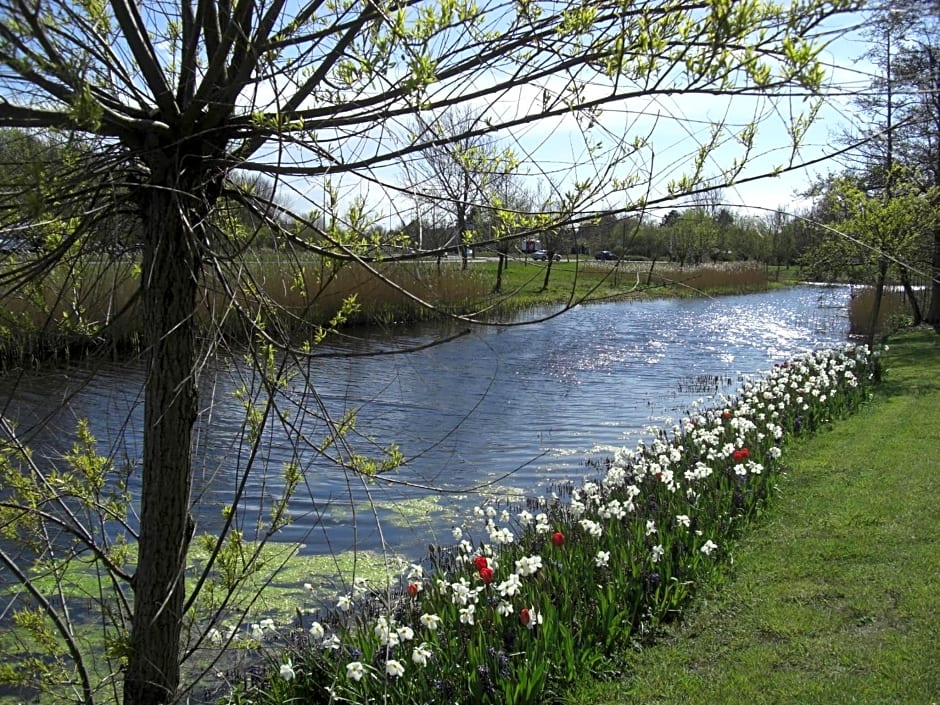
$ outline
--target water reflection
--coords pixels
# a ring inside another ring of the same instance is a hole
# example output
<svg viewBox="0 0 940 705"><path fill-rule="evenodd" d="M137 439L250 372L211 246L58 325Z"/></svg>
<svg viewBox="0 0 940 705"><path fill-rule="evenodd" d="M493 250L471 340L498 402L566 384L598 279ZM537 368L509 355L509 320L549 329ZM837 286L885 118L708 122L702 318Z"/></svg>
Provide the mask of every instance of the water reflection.
<svg viewBox="0 0 940 705"><path fill-rule="evenodd" d="M277 400L279 414L265 430L259 467L244 487L244 503L250 510L242 525L248 535L283 488L279 475L285 462L297 463L306 478L291 507L295 521L277 537L307 544L310 552L373 548L385 541L405 551L421 550L430 542L450 543L450 526L460 523L468 507L480 499L480 492L539 494L551 483L584 476L588 460L625 445L633 446L649 425L664 425L684 415L696 399L733 392L744 374L757 373L798 352L843 341L847 334L847 288L802 287L764 294L714 299L667 300L587 306L551 320L517 328L484 328L446 344L396 356L316 359ZM40 454L53 459L68 449L77 418L89 417L93 431L115 457L133 461L140 456L142 370L136 366L116 365L99 370L87 381L80 370L70 369L3 381L3 414L18 420L21 433ZM231 503L247 469L248 451L242 429L243 410L234 390L256 384L238 361L218 359L203 379L204 412L199 423L196 486L200 530L212 531L219 526L222 507ZM327 462L319 451L330 431L325 418L339 419L355 409L356 431L348 437L356 452L374 454L394 440L408 463L387 475L371 481ZM445 333L439 327L421 326L383 338L382 346L421 346Z"/></svg>

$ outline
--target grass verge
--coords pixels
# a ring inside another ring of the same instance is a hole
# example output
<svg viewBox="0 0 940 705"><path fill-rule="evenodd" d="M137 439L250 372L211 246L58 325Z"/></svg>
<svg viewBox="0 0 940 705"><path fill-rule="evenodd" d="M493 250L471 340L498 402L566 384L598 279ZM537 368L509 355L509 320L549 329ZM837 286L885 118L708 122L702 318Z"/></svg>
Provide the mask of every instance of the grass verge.
<svg viewBox="0 0 940 705"><path fill-rule="evenodd" d="M940 704L940 640L936 639L940 604L940 537L936 490L940 466L940 337L930 331L907 332L892 341L886 356L887 375L874 400L858 414L786 450L783 457L788 469L767 512L733 549L733 559L702 593L680 625L659 635L654 645L629 654L624 677L613 682L583 682L566 700L572 705L709 703L760 705L774 703Z"/></svg>

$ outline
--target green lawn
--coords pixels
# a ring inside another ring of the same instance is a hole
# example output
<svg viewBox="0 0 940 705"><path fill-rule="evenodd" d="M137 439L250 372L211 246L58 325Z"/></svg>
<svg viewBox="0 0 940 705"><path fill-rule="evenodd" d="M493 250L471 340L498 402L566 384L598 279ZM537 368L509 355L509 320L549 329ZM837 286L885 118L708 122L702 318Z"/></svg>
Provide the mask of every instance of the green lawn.
<svg viewBox="0 0 940 705"><path fill-rule="evenodd" d="M864 703L872 705L940 703L940 369L940 336L931 330L897 336L885 356L888 372L872 403L859 413L784 452L788 470L768 511L731 551L733 559L710 586L703 590L683 621L649 646L630 652L623 675L607 682L586 682L566 699L573 705L721 704L728 705Z"/></svg>
<svg viewBox="0 0 940 705"><path fill-rule="evenodd" d="M565 302L600 301L633 297L688 296L745 293L765 290L775 282L778 273L755 263L734 263L680 269L675 263L658 262L651 273L651 262L624 262L615 267L612 263L600 263L590 258L571 257L552 263L547 285L545 279L548 263L513 260L503 274L501 291L504 296L511 295L510 306L523 309L526 305L557 304ZM470 269L487 281L495 283L497 266L495 261L473 263ZM796 279L786 271L781 280L792 285Z"/></svg>

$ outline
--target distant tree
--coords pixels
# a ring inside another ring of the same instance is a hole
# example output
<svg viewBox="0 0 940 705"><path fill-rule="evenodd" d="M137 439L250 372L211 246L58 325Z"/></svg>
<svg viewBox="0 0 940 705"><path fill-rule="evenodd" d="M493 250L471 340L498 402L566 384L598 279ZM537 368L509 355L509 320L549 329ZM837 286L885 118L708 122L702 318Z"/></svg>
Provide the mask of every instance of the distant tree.
<svg viewBox="0 0 940 705"><path fill-rule="evenodd" d="M656 226L648 222L644 221L638 228L634 247L636 253L655 261L669 257L669 248L668 235L660 226Z"/></svg>
<svg viewBox="0 0 940 705"><path fill-rule="evenodd" d="M283 215L288 205L278 196L276 182L260 174L254 173L242 174L234 172L220 199L219 207L214 217L227 219L227 222L218 224L220 229L229 232L246 247L256 248L277 246L279 240L278 231L290 228L293 223Z"/></svg>
<svg viewBox="0 0 940 705"><path fill-rule="evenodd" d="M852 143L862 141L856 151L850 154L849 168L874 188L889 188L888 181L896 165L905 169L911 184L918 184L923 193L940 187L940 4L935 0L903 0L886 5L873 6L865 26L871 49L865 55L880 68L879 75L873 76L871 90L860 93L855 102L858 108L858 128L849 132L844 141ZM933 233L932 245L916 263L916 269L930 271L931 294L924 320L940 325L940 225Z"/></svg>
<svg viewBox="0 0 940 705"><path fill-rule="evenodd" d="M712 217L703 208L691 208L684 211L671 229L672 237L671 245L673 257L678 260L682 267L688 264L700 264L714 251L718 241L718 229Z"/></svg>
<svg viewBox="0 0 940 705"><path fill-rule="evenodd" d="M504 272L510 261L510 253L519 249L519 239L515 233L526 233L535 210L534 196L524 187L520 180L513 178L502 178L496 187L491 207L477 209L475 225L479 233L485 233L484 238L492 243L492 247L496 250L498 259L494 288L494 293L501 293Z"/></svg>
<svg viewBox="0 0 940 705"><path fill-rule="evenodd" d="M736 220L733 212L725 207L720 207L715 214L713 218L717 226L722 229L728 229L734 226Z"/></svg>
<svg viewBox="0 0 940 705"><path fill-rule="evenodd" d="M862 267L868 272L867 278L875 287L875 303L868 343L872 343L883 291L890 270L897 271L902 281L917 323L922 318L921 305L905 277L912 263L920 259L940 218L937 207L940 202L940 191L935 189L922 193L919 185L898 175L894 179L890 197L884 188L865 191L857 180L849 178L834 179L822 199L829 204L826 211L843 213L843 217L832 221L827 236L815 250L814 259L848 267Z"/></svg>
<svg viewBox="0 0 940 705"><path fill-rule="evenodd" d="M664 216L661 223L661 227L668 228L673 226L677 223L681 216L681 212L676 209L672 209Z"/></svg>
<svg viewBox="0 0 940 705"><path fill-rule="evenodd" d="M35 196L42 192L38 185L44 180L56 178L56 165L61 165L63 148L50 140L23 130L3 129L0 133L0 190L4 194L0 221L5 225L21 223L41 217L46 204Z"/></svg>
<svg viewBox="0 0 940 705"><path fill-rule="evenodd" d="M482 115L466 107L449 109L430 120L420 116L414 127L415 139L430 142L431 146L424 150L420 159L407 162L404 170L409 177L405 188L416 200L426 203L437 212L441 213L448 224L453 223L453 244L461 255L463 267L467 267L467 251L473 240L471 211L476 207L489 207L501 189L502 182L511 178L518 163L511 150L498 148L495 138L488 134L478 134L484 119Z"/></svg>
<svg viewBox="0 0 940 705"><path fill-rule="evenodd" d="M768 253L768 263L772 263L778 267L793 265L799 253L791 225L795 218L787 213L784 206L780 206L765 218L765 231L770 241Z"/></svg>

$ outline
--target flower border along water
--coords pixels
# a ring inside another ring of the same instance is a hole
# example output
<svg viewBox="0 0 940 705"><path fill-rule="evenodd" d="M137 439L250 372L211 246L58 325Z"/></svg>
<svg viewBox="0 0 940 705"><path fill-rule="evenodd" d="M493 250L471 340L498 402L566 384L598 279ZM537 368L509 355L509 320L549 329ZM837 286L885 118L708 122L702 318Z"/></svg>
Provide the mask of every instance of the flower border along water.
<svg viewBox="0 0 940 705"><path fill-rule="evenodd" d="M393 590L380 593L359 582L330 609L272 650L271 673L262 687L231 694L231 702L304 703L547 703L577 679L617 670L616 654L657 624L675 618L691 594L725 552L724 546L764 503L781 468L781 449L787 439L813 430L858 408L880 376L878 358L863 347L813 352L775 367L766 377L749 382L723 407L694 412L670 430L656 429L651 440L608 459L602 475L579 486L556 487L551 497L532 498L525 505L496 503L478 507L471 526L454 527L457 548L432 550L427 564L407 566Z"/></svg>

